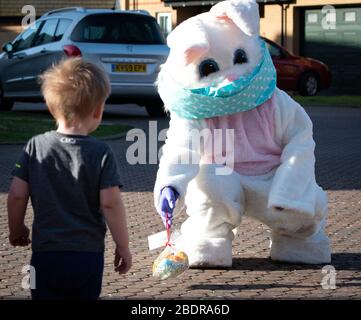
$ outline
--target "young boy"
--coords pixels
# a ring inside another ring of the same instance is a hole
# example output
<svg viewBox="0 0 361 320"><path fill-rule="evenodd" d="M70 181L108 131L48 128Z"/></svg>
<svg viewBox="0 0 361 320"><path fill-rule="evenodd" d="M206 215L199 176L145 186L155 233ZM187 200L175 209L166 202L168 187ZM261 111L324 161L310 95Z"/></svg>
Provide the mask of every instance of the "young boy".
<svg viewBox="0 0 361 320"><path fill-rule="evenodd" d="M35 269L36 288L31 291L33 299L97 299L101 291L104 261L104 241L107 223L116 245L114 264L117 272L124 274L130 269L132 258L128 246L128 235L126 223L126 215L119 189L121 183L114 154L108 145L88 135L100 125L106 98L110 92L110 84L106 73L95 65L78 58L63 61L47 71L41 77L43 94L50 112L57 122L58 127L56 131L50 131L32 138L27 144L19 161L12 172L13 178L8 196L9 240L13 246L25 246L30 244L29 230L24 223L26 207L30 196L34 213L34 219L32 229L32 252L31 264Z"/></svg>

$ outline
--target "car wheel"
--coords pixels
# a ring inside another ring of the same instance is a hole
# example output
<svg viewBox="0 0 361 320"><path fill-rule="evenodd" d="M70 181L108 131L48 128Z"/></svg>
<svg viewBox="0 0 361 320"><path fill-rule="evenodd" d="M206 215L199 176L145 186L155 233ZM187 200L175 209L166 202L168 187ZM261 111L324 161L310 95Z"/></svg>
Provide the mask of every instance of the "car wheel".
<svg viewBox="0 0 361 320"><path fill-rule="evenodd" d="M312 72L308 72L302 76L300 83L300 94L303 96L312 96L316 95L319 89L319 84L317 76Z"/></svg>
<svg viewBox="0 0 361 320"><path fill-rule="evenodd" d="M6 99L4 99L3 95L3 91L1 87L0 88L0 111L11 111L13 107L14 103L13 101Z"/></svg>
<svg viewBox="0 0 361 320"><path fill-rule="evenodd" d="M165 117L167 114L164 109L164 106L162 101L160 100L161 101L151 102L147 102L145 105L146 110L149 116L152 117Z"/></svg>

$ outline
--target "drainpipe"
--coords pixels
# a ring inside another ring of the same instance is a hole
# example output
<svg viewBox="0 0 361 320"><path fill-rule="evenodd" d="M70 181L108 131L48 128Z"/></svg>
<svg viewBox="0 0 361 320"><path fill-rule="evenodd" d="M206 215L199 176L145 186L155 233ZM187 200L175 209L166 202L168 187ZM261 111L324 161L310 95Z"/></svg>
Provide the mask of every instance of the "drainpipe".
<svg viewBox="0 0 361 320"><path fill-rule="evenodd" d="M284 46L285 46L285 33L287 30L287 11L290 6L288 3L285 7L284 4L280 4L281 8L281 45Z"/></svg>
<svg viewBox="0 0 361 320"><path fill-rule="evenodd" d="M281 46L284 46L284 5L282 4L280 4L281 8Z"/></svg>
<svg viewBox="0 0 361 320"><path fill-rule="evenodd" d="M122 6L121 0L115 0L114 7L115 10L119 10L123 7Z"/></svg>
<svg viewBox="0 0 361 320"><path fill-rule="evenodd" d="M287 12L288 8L289 10L290 4L287 4L284 9L285 19L284 18L285 22L285 26L284 31L287 36ZM287 43L287 37L285 39L285 44L284 44L286 47Z"/></svg>
<svg viewBox="0 0 361 320"><path fill-rule="evenodd" d="M133 0L133 10L137 10L138 8L138 1L137 0Z"/></svg>

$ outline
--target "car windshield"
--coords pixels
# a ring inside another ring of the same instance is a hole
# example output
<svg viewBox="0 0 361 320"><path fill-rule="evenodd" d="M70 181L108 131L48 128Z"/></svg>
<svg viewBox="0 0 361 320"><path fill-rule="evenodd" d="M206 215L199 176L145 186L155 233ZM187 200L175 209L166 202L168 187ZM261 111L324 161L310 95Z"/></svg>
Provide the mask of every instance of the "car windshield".
<svg viewBox="0 0 361 320"><path fill-rule="evenodd" d="M29 26L24 32L19 35L13 43L13 47L12 51L15 52L30 48L35 38L39 28L41 24L41 21L36 21L34 25Z"/></svg>
<svg viewBox="0 0 361 320"><path fill-rule="evenodd" d="M266 40L266 44L270 53L271 56L274 57L280 57L281 55L281 50L279 48L272 44L267 41Z"/></svg>
<svg viewBox="0 0 361 320"><path fill-rule="evenodd" d="M98 14L88 16L81 20L72 33L71 40L79 42L106 43L123 44L165 44L165 40L155 19L149 16L134 14L124 14L114 13L112 14Z"/></svg>

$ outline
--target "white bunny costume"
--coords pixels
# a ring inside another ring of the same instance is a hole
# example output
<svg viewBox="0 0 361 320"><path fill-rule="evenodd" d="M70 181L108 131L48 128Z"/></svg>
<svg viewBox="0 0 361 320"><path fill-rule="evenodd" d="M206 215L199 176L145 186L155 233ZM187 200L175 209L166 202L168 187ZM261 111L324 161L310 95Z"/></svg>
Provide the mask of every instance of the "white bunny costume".
<svg viewBox="0 0 361 320"><path fill-rule="evenodd" d="M206 118L187 118L172 108L171 99L167 94L172 87L181 85L185 88L203 88L211 84L211 94L234 80L251 73L262 59L262 50L259 40L259 23L258 4L253 0L231 0L218 3L208 12L189 19L178 26L167 38L171 51L169 57L160 73L159 92L171 115L170 125L160 164L154 191L156 208L159 212L159 194L165 186L173 186L187 206L188 219L183 223L181 245L189 257L191 266L228 267L232 265L232 241L234 237L232 230L240 225L242 216L247 215L267 224L272 230L271 258L280 261L316 264L331 262L330 240L325 233L327 210L327 195L316 183L314 169L315 160L314 153L315 144L312 135L312 123L305 111L284 92L276 88L272 90L272 95L259 105L248 110ZM221 145L227 135L227 130L232 130L231 144ZM195 135L204 133L203 145L194 143ZM201 74L203 65L207 74ZM191 163L179 159L192 159Z"/></svg>

